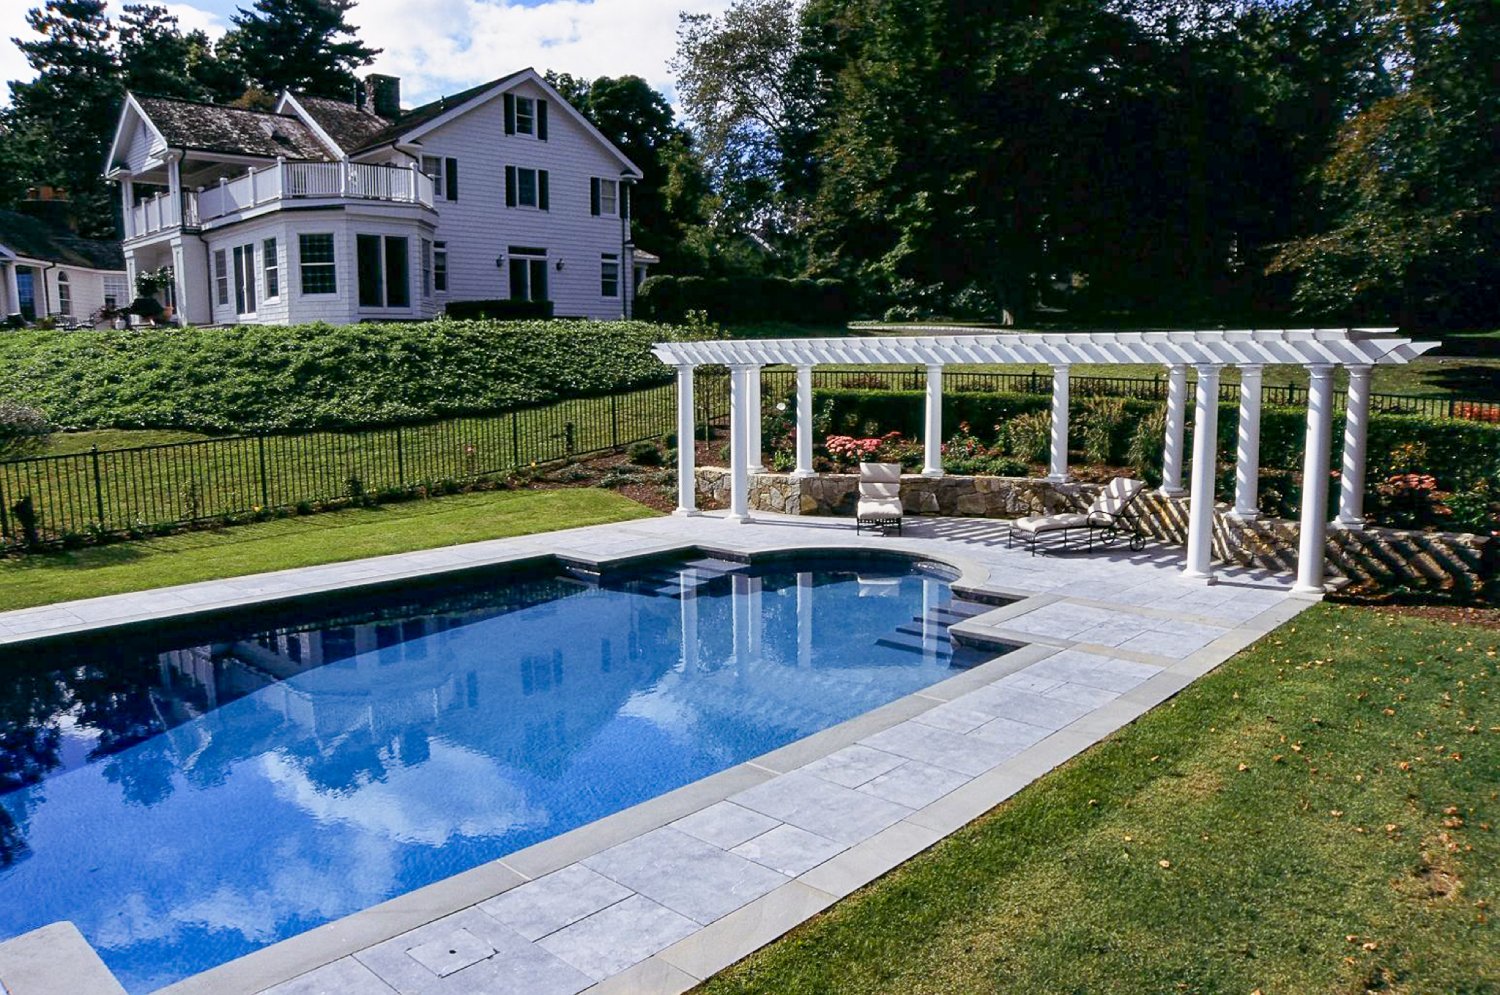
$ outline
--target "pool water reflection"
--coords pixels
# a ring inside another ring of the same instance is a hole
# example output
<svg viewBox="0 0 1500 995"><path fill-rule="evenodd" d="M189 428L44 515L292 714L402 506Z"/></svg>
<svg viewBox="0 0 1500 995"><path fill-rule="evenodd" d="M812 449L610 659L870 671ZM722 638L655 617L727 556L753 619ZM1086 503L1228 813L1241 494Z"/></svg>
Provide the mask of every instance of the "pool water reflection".
<svg viewBox="0 0 1500 995"><path fill-rule="evenodd" d="M61 919L73 920L131 992L144 992L631 806L909 694L993 654L954 648L945 628L981 607L954 601L944 574L904 563L746 565L703 559L604 579L564 575L485 582L263 628L238 624L209 638L162 635L156 644L98 643L5 662L0 714L0 940Z"/></svg>

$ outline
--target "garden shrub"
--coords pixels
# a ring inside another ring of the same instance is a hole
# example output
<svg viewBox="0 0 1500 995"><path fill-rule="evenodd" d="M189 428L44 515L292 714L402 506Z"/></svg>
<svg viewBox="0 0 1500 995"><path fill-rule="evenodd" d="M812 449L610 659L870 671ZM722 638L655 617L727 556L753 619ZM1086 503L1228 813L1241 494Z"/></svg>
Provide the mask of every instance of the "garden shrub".
<svg viewBox="0 0 1500 995"><path fill-rule="evenodd" d="M660 466L662 462L662 454L660 449L655 443L648 441L641 441L630 444L626 449L627 459L633 464L640 466Z"/></svg>
<svg viewBox="0 0 1500 995"><path fill-rule="evenodd" d="M637 312L640 317L660 321L682 321L689 311L704 311L716 322L782 321L800 323L841 323L848 320L854 308L853 291L844 281L832 279L813 280L755 276L706 277L661 275L648 278L637 291Z"/></svg>
<svg viewBox="0 0 1500 995"><path fill-rule="evenodd" d="M1049 412L1035 411L1019 415L1006 423L1007 441L1012 456L1029 463L1047 461L1050 453L1051 417Z"/></svg>
<svg viewBox="0 0 1500 995"><path fill-rule="evenodd" d="M35 408L0 399L0 460L15 459L37 454L44 449L53 429L50 421L44 412Z"/></svg>
<svg viewBox="0 0 1500 995"><path fill-rule="evenodd" d="M1166 412L1164 404L1136 419L1131 432L1125 455L1125 463L1151 487L1159 487L1161 483L1163 441L1165 436Z"/></svg>
<svg viewBox="0 0 1500 995"><path fill-rule="evenodd" d="M553 318L555 302L548 300L538 301L503 299L448 302L444 311L448 318L455 320L528 320Z"/></svg>
<svg viewBox="0 0 1500 995"><path fill-rule="evenodd" d="M154 329L57 333L29 331L0 336L0 396L21 397L47 410L58 425L79 428L180 428L213 431L350 426L490 412L514 407L631 390L669 382L673 372L650 353L653 342L685 335L678 329L641 322L563 321L437 321L421 323Z"/></svg>
<svg viewBox="0 0 1500 995"><path fill-rule="evenodd" d="M1090 462L1114 464L1120 462L1130 441L1128 432L1133 423L1127 419L1126 399L1119 397L1094 396L1086 398L1080 403L1076 421L1070 417L1070 425L1076 425L1084 459Z"/></svg>

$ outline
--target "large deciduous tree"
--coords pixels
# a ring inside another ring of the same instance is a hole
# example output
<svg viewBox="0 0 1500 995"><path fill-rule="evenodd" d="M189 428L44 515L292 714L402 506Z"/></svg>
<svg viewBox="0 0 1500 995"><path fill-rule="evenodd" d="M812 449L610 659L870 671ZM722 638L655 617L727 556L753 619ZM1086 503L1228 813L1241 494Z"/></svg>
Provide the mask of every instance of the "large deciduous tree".
<svg viewBox="0 0 1500 995"><path fill-rule="evenodd" d="M256 0L250 9L242 8L231 19L234 27L221 44L223 54L254 87L270 95L289 88L319 96L350 100L357 82L355 71L371 63L380 50L368 48L355 35L355 28L346 21L346 15L355 5L355 0Z"/></svg>

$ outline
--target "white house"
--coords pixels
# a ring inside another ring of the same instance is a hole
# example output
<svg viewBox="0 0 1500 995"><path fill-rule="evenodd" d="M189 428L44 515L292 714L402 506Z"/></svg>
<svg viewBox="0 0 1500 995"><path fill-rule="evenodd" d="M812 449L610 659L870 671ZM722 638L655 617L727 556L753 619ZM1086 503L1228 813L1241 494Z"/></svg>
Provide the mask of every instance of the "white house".
<svg viewBox="0 0 1500 995"><path fill-rule="evenodd" d="M399 107L399 79L372 74L355 104L285 92L271 113L128 94L107 162L106 176L119 182L124 210L124 255L131 282L142 272L168 270L172 278L164 296L183 321L195 324L345 322L432 318L453 301L509 299L552 302L557 316L628 317L642 266L631 242L628 193L641 171L533 70L528 69L406 112Z"/></svg>
<svg viewBox="0 0 1500 995"><path fill-rule="evenodd" d="M68 325L93 325L106 307L125 307L131 300L119 243L82 238L66 227L20 211L0 211L0 322L17 314L27 322L47 317Z"/></svg>

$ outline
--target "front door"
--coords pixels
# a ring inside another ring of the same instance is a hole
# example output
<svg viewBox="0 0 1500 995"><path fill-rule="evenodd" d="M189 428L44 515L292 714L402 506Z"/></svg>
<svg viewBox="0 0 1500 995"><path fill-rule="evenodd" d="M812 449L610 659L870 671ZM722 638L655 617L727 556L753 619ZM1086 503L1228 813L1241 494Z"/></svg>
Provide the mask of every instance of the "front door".
<svg viewBox="0 0 1500 995"><path fill-rule="evenodd" d="M16 277L19 301L18 308L23 317L28 321L35 321L37 317L36 298L36 272L34 268L27 266L16 266Z"/></svg>

